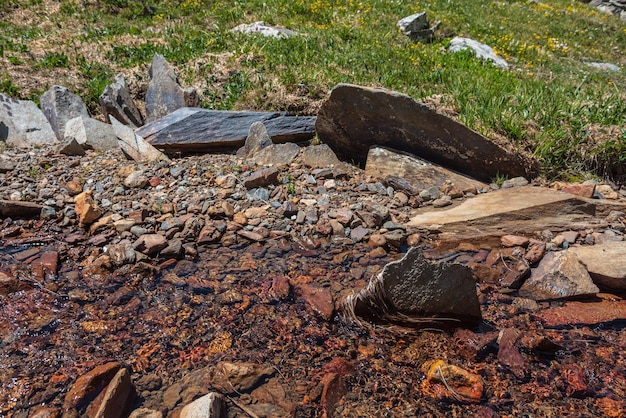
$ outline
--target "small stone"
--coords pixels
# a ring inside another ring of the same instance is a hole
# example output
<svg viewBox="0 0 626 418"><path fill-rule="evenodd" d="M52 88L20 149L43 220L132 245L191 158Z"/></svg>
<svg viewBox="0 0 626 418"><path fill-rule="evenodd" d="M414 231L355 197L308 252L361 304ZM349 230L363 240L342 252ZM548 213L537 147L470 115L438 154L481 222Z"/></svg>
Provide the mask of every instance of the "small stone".
<svg viewBox="0 0 626 418"><path fill-rule="evenodd" d="M125 186L132 189L136 188L143 189L149 184L149 178L145 175L143 170L137 170L129 174L124 181Z"/></svg>
<svg viewBox="0 0 626 418"><path fill-rule="evenodd" d="M150 255L155 255L167 246L167 241L165 237L161 235L157 234L145 234L140 236L138 240L133 244L134 250Z"/></svg>
<svg viewBox="0 0 626 418"><path fill-rule="evenodd" d="M501 242L502 246L506 248L513 247L527 247L530 241L528 238L521 236L510 235L506 235L501 237Z"/></svg>
<svg viewBox="0 0 626 418"><path fill-rule="evenodd" d="M88 225L92 223L101 216L102 212L98 205L94 201L92 197L93 193L90 189L74 197L75 206L75 210L79 218L79 222L85 225Z"/></svg>
<svg viewBox="0 0 626 418"><path fill-rule="evenodd" d="M467 371L457 366L451 365L442 360L433 360L425 362L422 366L422 370L426 376L425 380L421 383L422 392L428 396L440 400L457 400L462 402L477 403L482 400L484 385L482 378L478 375Z"/></svg>
<svg viewBox="0 0 626 418"><path fill-rule="evenodd" d="M268 168L262 169L254 172L248 176L244 180L244 186L249 190L254 188L263 187L273 184L277 184L279 171L277 167L270 167Z"/></svg>
<svg viewBox="0 0 626 418"><path fill-rule="evenodd" d="M502 189L525 186L529 183L527 179L523 177L514 177L516 178L509 179L504 181L501 186Z"/></svg>
<svg viewBox="0 0 626 418"><path fill-rule="evenodd" d="M308 284L303 284L296 287L296 293L299 294L310 308L321 316L324 320L331 320L334 310L334 304L332 295L327 288L322 288Z"/></svg>

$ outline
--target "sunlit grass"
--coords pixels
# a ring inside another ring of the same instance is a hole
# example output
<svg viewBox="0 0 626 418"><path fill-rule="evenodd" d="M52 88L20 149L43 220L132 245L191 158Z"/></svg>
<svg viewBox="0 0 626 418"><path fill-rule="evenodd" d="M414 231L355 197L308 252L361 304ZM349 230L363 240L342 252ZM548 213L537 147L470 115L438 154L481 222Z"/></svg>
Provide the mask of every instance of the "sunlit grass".
<svg viewBox="0 0 626 418"><path fill-rule="evenodd" d="M338 82L386 87L422 100L435 95L447 98L458 120L492 138L506 138L511 146L539 157L550 176L563 171L591 170L601 175L619 175L624 162L626 114L626 23L583 3L568 0L462 1L433 0L414 2L383 0L297 0L289 2L274 0L229 1L223 0L187 0L173 1L105 0L84 2L76 0L32 0L27 3L11 1L0 10L0 58L7 69L1 85L26 98L32 89L44 89L33 82L28 87L10 79L11 66L53 67L75 72L76 84L91 110L96 111L99 89L119 71L137 78L137 84L146 86L147 68L154 53L159 53L176 66L183 82L198 88L203 106L216 109L245 108L276 110L314 111L303 102L318 102ZM473 38L489 45L512 66L508 71L495 68L466 52L447 54L448 41L455 35ZM413 43L397 30L396 23L400 18L425 10L431 22L442 21L433 44ZM230 33L232 26L259 20L294 30L302 35L283 40ZM610 62L621 67L619 72L597 70L584 64L591 61ZM11 12L35 9L34 18L28 23L10 20ZM55 37L55 31L63 32L64 37ZM34 53L43 46L44 55Z"/></svg>

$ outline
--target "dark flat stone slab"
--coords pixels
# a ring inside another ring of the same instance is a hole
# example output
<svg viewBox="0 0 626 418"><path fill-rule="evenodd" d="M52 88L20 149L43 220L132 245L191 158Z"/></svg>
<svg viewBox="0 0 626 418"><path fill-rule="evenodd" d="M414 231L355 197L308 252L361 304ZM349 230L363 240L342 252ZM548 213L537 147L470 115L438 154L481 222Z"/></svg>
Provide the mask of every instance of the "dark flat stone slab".
<svg viewBox="0 0 626 418"><path fill-rule="evenodd" d="M202 152L230 151L235 150L244 145L250 126L255 122L263 122L273 143L300 142L310 140L315 135L315 123L316 117L306 116L293 116L276 112L222 111L194 108L182 108L139 129L135 132L158 149L168 152L187 152L191 153Z"/></svg>

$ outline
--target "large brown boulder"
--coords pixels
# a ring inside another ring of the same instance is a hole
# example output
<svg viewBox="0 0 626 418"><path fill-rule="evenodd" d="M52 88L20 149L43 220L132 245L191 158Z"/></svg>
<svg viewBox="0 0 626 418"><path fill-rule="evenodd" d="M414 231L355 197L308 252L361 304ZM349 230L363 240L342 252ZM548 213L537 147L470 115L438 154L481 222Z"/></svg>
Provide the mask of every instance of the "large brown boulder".
<svg viewBox="0 0 626 418"><path fill-rule="evenodd" d="M465 174L482 181L489 181L497 176L515 177L520 176L532 177L535 168L519 156L508 151L472 130L406 95L380 88L370 88L347 84L338 84L332 91L329 98L323 105L319 112L316 124L317 133L320 139L332 147L339 157L364 165L369 149L373 144L411 153L419 157Z"/></svg>

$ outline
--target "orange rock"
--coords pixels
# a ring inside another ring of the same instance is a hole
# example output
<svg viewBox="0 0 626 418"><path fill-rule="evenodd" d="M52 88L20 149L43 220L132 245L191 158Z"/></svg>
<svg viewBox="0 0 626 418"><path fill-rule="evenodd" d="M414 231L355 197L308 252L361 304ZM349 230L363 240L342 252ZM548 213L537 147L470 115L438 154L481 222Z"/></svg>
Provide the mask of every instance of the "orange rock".
<svg viewBox="0 0 626 418"><path fill-rule="evenodd" d="M86 406L107 386L110 381L123 366L117 362L111 362L97 367L78 378L70 390L65 397L63 408L65 411L75 408L79 409Z"/></svg>
<svg viewBox="0 0 626 418"><path fill-rule="evenodd" d="M519 246L524 247L528 246L529 242L529 238L523 237L524 236L509 235L505 235L501 237L501 243L503 247L514 247Z"/></svg>
<svg viewBox="0 0 626 418"><path fill-rule="evenodd" d="M88 190L82 193L81 193L74 197L75 206L75 210L78 215L80 223L87 225L92 223L101 216L102 212L101 210L95 202L92 197L92 190Z"/></svg>
<svg viewBox="0 0 626 418"><path fill-rule="evenodd" d="M442 360L432 360L425 362L422 366L422 371L426 373L426 378L421 386L423 393L436 399L446 399L472 403L481 401L484 388L484 384L482 378L478 375L467 371L457 366L447 364Z"/></svg>
<svg viewBox="0 0 626 418"><path fill-rule="evenodd" d="M603 416L613 418L617 418L622 417L626 415L626 407L625 402L605 397L596 400L595 404L602 412Z"/></svg>

